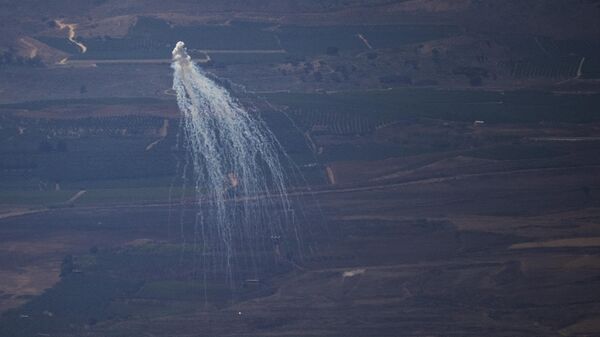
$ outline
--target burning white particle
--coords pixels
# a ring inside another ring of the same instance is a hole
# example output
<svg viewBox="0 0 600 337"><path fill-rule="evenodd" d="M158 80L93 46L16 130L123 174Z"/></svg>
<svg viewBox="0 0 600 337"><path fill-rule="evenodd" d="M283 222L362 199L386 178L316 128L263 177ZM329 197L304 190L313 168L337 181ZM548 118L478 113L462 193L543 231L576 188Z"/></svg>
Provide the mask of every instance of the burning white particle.
<svg viewBox="0 0 600 337"><path fill-rule="evenodd" d="M356 269L352 270L346 271L342 274L343 278L353 277L355 276L364 274L366 271L366 269Z"/></svg>

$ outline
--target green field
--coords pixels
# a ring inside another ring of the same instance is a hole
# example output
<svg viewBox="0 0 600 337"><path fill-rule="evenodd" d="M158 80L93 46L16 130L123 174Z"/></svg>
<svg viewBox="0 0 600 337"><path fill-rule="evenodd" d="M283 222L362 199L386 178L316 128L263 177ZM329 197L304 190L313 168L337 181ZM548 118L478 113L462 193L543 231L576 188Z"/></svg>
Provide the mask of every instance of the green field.
<svg viewBox="0 0 600 337"><path fill-rule="evenodd" d="M600 114L594 107L600 104L600 95L596 94L585 95L571 94L560 95L546 92L530 91L494 92L426 89L389 89L391 90L346 92L326 94L292 93L282 93L264 94L265 98L274 104L285 105L302 113L306 112L360 114L379 121L399 120L417 118L428 118L452 121L472 122L476 120L482 120L489 123L528 123L551 122L578 123L594 122L600 120Z"/></svg>
<svg viewBox="0 0 600 337"><path fill-rule="evenodd" d="M234 298L239 297L249 298L267 294L271 289L265 286L241 287L234 289L221 277L209 271L207 279L195 274L202 258L195 252L181 244L149 243L115 249L91 249L89 253L76 256L66 256L62 264L60 281L54 286L17 309L9 310L0 319L0 335L17 337L34 335L38 332L58 334L66 328L82 331L103 321L136 317L151 318L170 314L187 313L203 308L207 305L224 305ZM270 273L278 271L274 268Z"/></svg>

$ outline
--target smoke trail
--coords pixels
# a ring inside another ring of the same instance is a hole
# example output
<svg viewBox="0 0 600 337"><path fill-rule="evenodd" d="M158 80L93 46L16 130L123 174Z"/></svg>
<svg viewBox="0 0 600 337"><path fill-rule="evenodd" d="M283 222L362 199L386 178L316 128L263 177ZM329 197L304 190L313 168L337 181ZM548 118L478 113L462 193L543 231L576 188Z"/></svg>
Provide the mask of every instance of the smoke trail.
<svg viewBox="0 0 600 337"><path fill-rule="evenodd" d="M293 222L289 215L291 207L287 194L287 179L280 160L283 150L280 144L260 119L249 114L225 89L203 74L187 54L184 42L178 42L173 52L172 67L174 71L173 86L177 96L177 102L182 115L182 145L185 155L185 164L193 172L192 183L195 190L198 210L194 232L196 237L201 237L203 262L219 256L231 281L233 263L257 263L257 245L269 244L271 240L279 240L289 228L284 228ZM239 249L246 253L242 258ZM205 270L210 266L204 265Z"/></svg>

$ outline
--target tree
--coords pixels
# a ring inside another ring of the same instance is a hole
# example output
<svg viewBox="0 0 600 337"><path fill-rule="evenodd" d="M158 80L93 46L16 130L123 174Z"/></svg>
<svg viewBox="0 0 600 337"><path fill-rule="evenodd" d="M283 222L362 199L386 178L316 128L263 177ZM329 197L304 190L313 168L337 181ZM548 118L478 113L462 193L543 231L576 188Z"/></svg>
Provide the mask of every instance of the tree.
<svg viewBox="0 0 600 337"><path fill-rule="evenodd" d="M316 82L321 82L323 78L322 73L318 71L315 71L313 75Z"/></svg>
<svg viewBox="0 0 600 337"><path fill-rule="evenodd" d="M64 140L60 140L57 144L56 149L59 152L67 152L68 150L66 142Z"/></svg>
<svg viewBox="0 0 600 337"><path fill-rule="evenodd" d="M53 146L49 141L45 140L44 140L40 142L38 146L38 151L43 153L47 153L52 151L54 150Z"/></svg>
<svg viewBox="0 0 600 337"><path fill-rule="evenodd" d="M61 264L61 268L60 277L64 277L72 273L72 272L74 268L74 264L72 255L66 255L63 259L62 263Z"/></svg>
<svg viewBox="0 0 600 337"><path fill-rule="evenodd" d="M327 46L326 53L328 55L334 56L338 55L339 51L338 47L330 46L328 48Z"/></svg>
<svg viewBox="0 0 600 337"><path fill-rule="evenodd" d="M481 77L477 76L469 79L469 82L471 86L479 86L483 85L483 81Z"/></svg>
<svg viewBox="0 0 600 337"><path fill-rule="evenodd" d="M590 198L591 194L591 190L589 186L583 186L582 189L583 193L585 194L586 198Z"/></svg>

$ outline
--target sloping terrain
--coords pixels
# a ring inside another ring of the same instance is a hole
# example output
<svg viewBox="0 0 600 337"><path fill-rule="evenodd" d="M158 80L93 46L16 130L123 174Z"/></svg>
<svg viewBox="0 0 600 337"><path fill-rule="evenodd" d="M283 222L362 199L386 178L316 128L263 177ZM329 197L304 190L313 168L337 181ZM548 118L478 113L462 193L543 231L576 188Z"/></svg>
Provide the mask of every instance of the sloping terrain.
<svg viewBox="0 0 600 337"><path fill-rule="evenodd" d="M238 1L0 1L0 289L0 336L449 336L600 336L600 224L600 121L598 0L480 1L464 0ZM169 65L170 51L177 40L184 40L203 70L271 128L297 166L285 168L303 176L303 183L289 188L297 240L283 241L275 234L253 242L236 242L234 278L225 274L222 257L205 253L206 237L198 234L193 193L182 170L179 124Z"/></svg>

